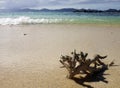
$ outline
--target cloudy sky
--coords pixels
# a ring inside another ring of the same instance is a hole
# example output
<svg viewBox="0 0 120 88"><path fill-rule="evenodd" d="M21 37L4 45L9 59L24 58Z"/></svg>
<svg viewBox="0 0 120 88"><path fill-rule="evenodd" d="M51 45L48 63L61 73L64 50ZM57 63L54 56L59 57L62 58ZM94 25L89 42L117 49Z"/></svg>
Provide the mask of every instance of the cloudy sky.
<svg viewBox="0 0 120 88"><path fill-rule="evenodd" d="M120 0L0 0L0 9L16 9L31 8L37 9L46 8L52 9L65 8L84 8L99 9L106 9L111 8L120 9Z"/></svg>

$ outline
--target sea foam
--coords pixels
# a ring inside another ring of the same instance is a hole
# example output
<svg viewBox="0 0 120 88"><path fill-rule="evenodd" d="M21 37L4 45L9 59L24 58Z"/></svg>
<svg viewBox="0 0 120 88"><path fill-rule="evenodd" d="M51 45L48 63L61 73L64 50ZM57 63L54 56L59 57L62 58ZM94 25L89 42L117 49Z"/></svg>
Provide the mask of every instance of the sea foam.
<svg viewBox="0 0 120 88"><path fill-rule="evenodd" d="M25 16L19 16L21 17L13 18L0 18L0 25L13 25L26 24L36 24L49 23L59 23L63 22L63 19L54 19L40 18L42 19L38 18L40 19L35 19Z"/></svg>

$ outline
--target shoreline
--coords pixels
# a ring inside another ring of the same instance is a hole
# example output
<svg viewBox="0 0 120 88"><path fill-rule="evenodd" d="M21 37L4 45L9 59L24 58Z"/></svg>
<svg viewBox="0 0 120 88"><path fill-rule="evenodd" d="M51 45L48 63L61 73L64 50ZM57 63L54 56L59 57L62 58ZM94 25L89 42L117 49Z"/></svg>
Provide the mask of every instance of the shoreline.
<svg viewBox="0 0 120 88"><path fill-rule="evenodd" d="M109 24L105 23L95 23L97 24L93 23L51 23L49 24L26 24L12 25L0 25L0 27L21 27L34 26L72 26L70 27L75 26L79 27L82 26L87 26L90 27L88 26L92 27L90 26L95 27L111 27L120 28L119 22L117 25L116 23L112 24L108 23Z"/></svg>

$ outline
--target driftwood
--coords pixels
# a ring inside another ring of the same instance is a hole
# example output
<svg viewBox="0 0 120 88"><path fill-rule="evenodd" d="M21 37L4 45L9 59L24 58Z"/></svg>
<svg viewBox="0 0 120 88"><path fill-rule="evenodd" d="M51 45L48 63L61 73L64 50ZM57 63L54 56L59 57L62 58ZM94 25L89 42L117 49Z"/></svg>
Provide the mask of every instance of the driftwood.
<svg viewBox="0 0 120 88"><path fill-rule="evenodd" d="M110 66L114 64L113 62L112 62L108 65L102 62L101 60L106 58L108 56L100 56L99 54L95 55L96 56L92 59L87 59L88 53L82 53L84 52L76 53L76 50L73 50L75 51L71 53L71 56L65 55L67 56L61 56L61 59L59 60L60 62L63 66L64 67L68 70L68 75L67 77L71 79L76 75L79 74L84 74L88 75L92 74L97 71L99 71L99 70L104 68L108 68L108 66Z"/></svg>

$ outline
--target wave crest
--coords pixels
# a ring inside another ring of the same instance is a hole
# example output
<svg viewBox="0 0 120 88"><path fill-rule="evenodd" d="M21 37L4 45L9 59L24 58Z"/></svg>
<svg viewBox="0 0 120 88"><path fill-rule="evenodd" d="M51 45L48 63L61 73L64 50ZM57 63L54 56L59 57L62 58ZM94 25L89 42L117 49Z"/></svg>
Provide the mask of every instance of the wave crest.
<svg viewBox="0 0 120 88"><path fill-rule="evenodd" d="M39 24L42 23L40 24L45 23L62 23L63 21L63 19L47 19L43 18L39 19L34 19L29 17L21 16L22 17L14 18L0 18L0 25L13 25L26 24Z"/></svg>

